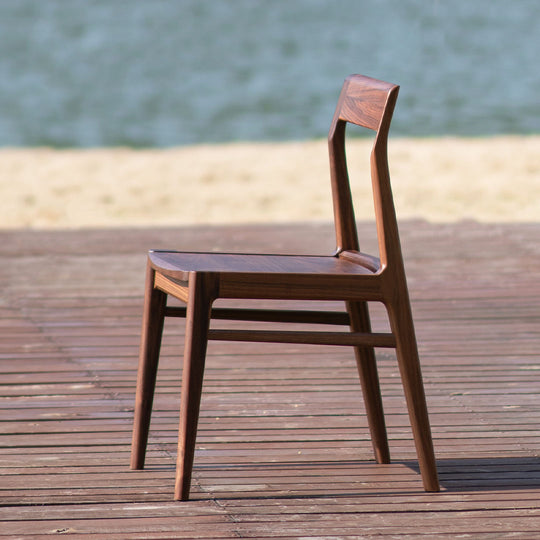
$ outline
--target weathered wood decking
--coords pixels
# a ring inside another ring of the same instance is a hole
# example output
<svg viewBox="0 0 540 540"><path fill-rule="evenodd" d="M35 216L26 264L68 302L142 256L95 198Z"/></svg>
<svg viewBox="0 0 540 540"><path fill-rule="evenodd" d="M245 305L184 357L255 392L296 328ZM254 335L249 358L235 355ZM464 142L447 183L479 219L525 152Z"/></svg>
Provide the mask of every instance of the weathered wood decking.
<svg viewBox="0 0 540 540"><path fill-rule="evenodd" d="M444 225L405 221L401 230L430 414L443 491L436 495L423 493L393 352L381 351L378 357L393 460L392 466L374 464L352 350L309 346L210 343L191 502L172 502L181 360L182 321L168 320L146 470L133 472L128 467L146 249L157 248L327 252L334 246L331 226L294 226L295 236L286 226L71 232L0 232L0 368L0 538L39 538L60 533L87 538L390 538L540 538L540 224L486 225L467 223ZM375 310L375 324L385 326L381 310Z"/></svg>

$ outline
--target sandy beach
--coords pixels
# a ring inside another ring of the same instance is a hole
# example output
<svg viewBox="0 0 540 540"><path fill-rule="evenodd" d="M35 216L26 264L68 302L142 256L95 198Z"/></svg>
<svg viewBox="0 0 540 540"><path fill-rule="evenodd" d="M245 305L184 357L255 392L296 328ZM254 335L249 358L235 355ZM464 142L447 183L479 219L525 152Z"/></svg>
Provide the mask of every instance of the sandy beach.
<svg viewBox="0 0 540 540"><path fill-rule="evenodd" d="M332 218L326 140L306 142L235 144L138 150L121 148L74 150L0 148L0 228L76 228L122 226L154 226L211 223L254 223L300 221L327 221ZM436 222L469 219L487 222L540 221L540 136L519 137L504 136L488 138L391 139L389 146L390 166L398 219L421 218ZM367 163L371 142L356 138L348 147L351 177L354 188L358 219L370 219L373 214Z"/></svg>

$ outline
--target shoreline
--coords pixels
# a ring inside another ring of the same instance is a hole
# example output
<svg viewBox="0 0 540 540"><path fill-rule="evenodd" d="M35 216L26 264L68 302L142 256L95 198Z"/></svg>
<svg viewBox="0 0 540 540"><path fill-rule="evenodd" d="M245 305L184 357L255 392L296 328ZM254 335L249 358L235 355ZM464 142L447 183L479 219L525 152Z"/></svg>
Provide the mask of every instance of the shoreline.
<svg viewBox="0 0 540 540"><path fill-rule="evenodd" d="M214 224L277 223L333 220L326 139L305 142L235 143L154 149L105 148L87 149L0 148L0 229L68 229L135 226L140 227ZM470 219L482 222L540 222L540 135L512 136L473 138L389 138L389 162L398 220L415 218L435 222L450 222ZM357 220L373 219L369 166L370 139L353 139L347 147Z"/></svg>

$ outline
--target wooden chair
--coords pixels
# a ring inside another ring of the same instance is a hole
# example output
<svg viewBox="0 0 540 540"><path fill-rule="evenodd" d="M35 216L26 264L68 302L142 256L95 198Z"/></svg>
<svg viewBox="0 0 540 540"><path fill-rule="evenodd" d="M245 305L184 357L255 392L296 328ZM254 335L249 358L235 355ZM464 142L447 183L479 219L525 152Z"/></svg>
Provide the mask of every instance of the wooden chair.
<svg viewBox="0 0 540 540"><path fill-rule="evenodd" d="M162 332L165 316L186 316L186 328L175 495L177 500L187 500L189 496L206 352L208 340L247 341L354 346L376 461L388 464L390 457L374 351L374 347L395 347L425 491L439 491L439 485L400 244L387 164L387 137L399 86L354 74L345 80L329 133L329 148L337 246L336 252L328 256L306 256L149 251L140 359L137 385L131 468L142 469L144 463ZM360 253L345 155L345 130L347 121L376 132L371 155L371 172L380 258ZM328 311L211 308L216 299L275 299L311 301L344 301L345 310L339 313ZM210 329L210 318L220 319L348 325L348 331L307 331ZM372 333L367 302L380 301L387 307L391 333ZM168 294L183 301L188 308L166 306Z"/></svg>

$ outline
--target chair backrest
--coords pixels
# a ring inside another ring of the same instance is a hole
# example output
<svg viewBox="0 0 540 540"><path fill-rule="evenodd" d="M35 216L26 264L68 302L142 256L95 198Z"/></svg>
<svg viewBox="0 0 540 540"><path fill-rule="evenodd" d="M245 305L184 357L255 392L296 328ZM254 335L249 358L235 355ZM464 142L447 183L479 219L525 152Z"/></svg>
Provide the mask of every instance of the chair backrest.
<svg viewBox="0 0 540 540"><path fill-rule="evenodd" d="M344 251L359 251L358 237L345 153L345 129L348 122L375 131L375 137L370 159L371 165L371 173L380 260L383 267L387 266L389 259L396 257L401 261L401 251L389 174L387 154L387 138L393 112L399 89L399 86L360 75L350 75L344 82L328 136L337 249L337 253Z"/></svg>

